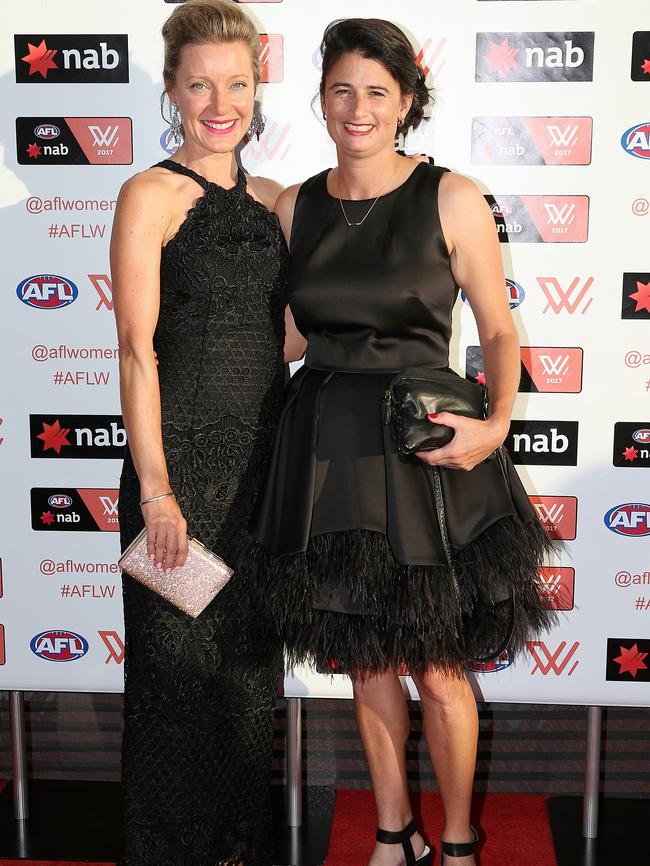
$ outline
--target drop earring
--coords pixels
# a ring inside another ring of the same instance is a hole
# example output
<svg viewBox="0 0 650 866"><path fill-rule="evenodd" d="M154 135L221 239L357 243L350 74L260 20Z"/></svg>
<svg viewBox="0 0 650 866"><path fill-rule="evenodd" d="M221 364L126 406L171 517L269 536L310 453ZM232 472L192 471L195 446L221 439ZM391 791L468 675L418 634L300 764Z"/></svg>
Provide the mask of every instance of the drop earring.
<svg viewBox="0 0 650 866"><path fill-rule="evenodd" d="M259 111L255 111L252 116L249 128L247 132L247 136L249 140L254 136L258 141L265 128L265 120L263 115Z"/></svg>
<svg viewBox="0 0 650 866"><path fill-rule="evenodd" d="M180 146L182 139L182 123L177 104L171 101L170 116L171 116L170 125L170 130L176 144Z"/></svg>

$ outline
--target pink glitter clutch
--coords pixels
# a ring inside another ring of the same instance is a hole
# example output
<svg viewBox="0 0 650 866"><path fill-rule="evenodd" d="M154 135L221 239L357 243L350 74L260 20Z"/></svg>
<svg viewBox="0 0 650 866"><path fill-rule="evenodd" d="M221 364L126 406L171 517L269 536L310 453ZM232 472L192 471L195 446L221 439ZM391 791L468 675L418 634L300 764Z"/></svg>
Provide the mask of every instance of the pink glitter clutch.
<svg viewBox="0 0 650 866"><path fill-rule="evenodd" d="M118 562L119 567L128 574L190 616L197 617L226 585L233 573L223 560L194 538L189 540L189 550L185 565L173 568L170 574L166 574L148 557L146 539L147 533L145 527L126 549Z"/></svg>

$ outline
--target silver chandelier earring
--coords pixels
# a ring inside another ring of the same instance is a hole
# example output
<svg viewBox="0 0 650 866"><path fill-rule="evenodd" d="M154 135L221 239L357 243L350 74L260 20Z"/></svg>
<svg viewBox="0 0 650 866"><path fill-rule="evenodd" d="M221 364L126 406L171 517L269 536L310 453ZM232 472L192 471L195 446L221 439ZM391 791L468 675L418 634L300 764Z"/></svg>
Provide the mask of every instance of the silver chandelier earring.
<svg viewBox="0 0 650 866"><path fill-rule="evenodd" d="M171 102L170 114L171 118L170 123L170 130L176 144L180 145L182 138L182 123L178 107L175 102Z"/></svg>
<svg viewBox="0 0 650 866"><path fill-rule="evenodd" d="M257 110L253 113L247 135L248 139L250 140L254 137L259 141L260 135L264 132L265 126L265 117Z"/></svg>

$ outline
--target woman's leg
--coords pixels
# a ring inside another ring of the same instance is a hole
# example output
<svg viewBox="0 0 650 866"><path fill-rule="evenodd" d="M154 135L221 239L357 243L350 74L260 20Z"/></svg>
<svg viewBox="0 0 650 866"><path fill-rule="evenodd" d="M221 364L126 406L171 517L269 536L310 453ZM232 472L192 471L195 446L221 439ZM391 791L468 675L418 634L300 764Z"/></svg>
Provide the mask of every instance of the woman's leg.
<svg viewBox="0 0 650 866"><path fill-rule="evenodd" d="M409 719L405 699L397 676L393 672L354 680L354 690L356 717L370 770L378 816L378 826L386 830L401 831L413 817L409 801L406 773L406 743L409 733ZM394 866L405 862L401 845L389 845L377 843L368 866ZM425 847L423 838L417 833L410 838L417 858L421 855Z"/></svg>
<svg viewBox="0 0 650 866"><path fill-rule="evenodd" d="M425 735L445 810L445 826L442 839L451 842L468 842L473 838L470 828L470 809L477 748L478 724L476 702L466 678L447 675L433 669L422 675L413 677L420 696ZM475 860L470 856L459 858L445 858L443 866L474 866Z"/></svg>

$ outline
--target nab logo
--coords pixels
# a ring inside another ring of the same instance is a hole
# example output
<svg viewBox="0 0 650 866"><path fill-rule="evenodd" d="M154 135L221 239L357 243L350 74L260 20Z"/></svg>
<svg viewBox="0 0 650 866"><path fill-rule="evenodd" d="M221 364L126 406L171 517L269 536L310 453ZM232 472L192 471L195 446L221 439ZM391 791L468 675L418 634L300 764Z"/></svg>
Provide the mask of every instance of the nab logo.
<svg viewBox="0 0 650 866"><path fill-rule="evenodd" d="M579 660L573 658L580 646L580 642L576 641L569 647L567 641L562 641L555 650L551 650L543 641L528 641L527 646L535 662L531 670L531 676L538 672L543 676L553 675L560 676L566 672L566 676L571 676L579 664Z"/></svg>
<svg viewBox="0 0 650 866"><path fill-rule="evenodd" d="M544 609L569 611L573 609L574 603L575 570L570 567L542 567L539 572L536 579L536 584Z"/></svg>
<svg viewBox="0 0 650 866"><path fill-rule="evenodd" d="M547 303L543 310L544 314L551 310L558 315L565 310L570 316L579 311L582 316L587 312L593 300L590 294L590 290L594 280L593 276L586 279L576 277L565 287L556 277L538 277L537 281L546 297Z"/></svg>
<svg viewBox="0 0 650 866"><path fill-rule="evenodd" d="M614 430L613 465L620 468L634 467L639 468L650 467L650 422L616 422Z"/></svg>
<svg viewBox="0 0 650 866"><path fill-rule="evenodd" d="M69 458L122 459L126 442L126 433L120 416L76 415L40 415L30 414L31 458L47 458L56 457Z"/></svg>
<svg viewBox="0 0 650 866"><path fill-rule="evenodd" d="M506 443L514 464L547 465L577 465L578 421L556 421L512 420Z"/></svg>
<svg viewBox="0 0 650 866"><path fill-rule="evenodd" d="M82 636L74 632L63 630L49 630L40 633L33 637L30 643L30 649L37 656L48 661L57 662L65 662L77 660L82 657L88 652L89 646L88 641Z"/></svg>
<svg viewBox="0 0 650 866"><path fill-rule="evenodd" d="M544 529L553 540L575 540L577 529L577 498L570 496L539 496L531 495L529 498L538 518Z"/></svg>
<svg viewBox="0 0 650 866"><path fill-rule="evenodd" d="M607 641L606 681L623 681L650 682L650 661L648 657L650 653L650 641L643 638L639 639L611 638Z"/></svg>
<svg viewBox="0 0 650 866"><path fill-rule="evenodd" d="M633 34L631 65L631 79L640 82L650 82L650 31L638 31Z"/></svg>
<svg viewBox="0 0 650 866"><path fill-rule="evenodd" d="M26 278L17 286L16 293L18 298L27 306L38 309L57 309L68 306L78 298L78 288L72 281L64 277L51 274L41 274Z"/></svg>
<svg viewBox="0 0 650 866"><path fill-rule="evenodd" d="M626 130L622 135L620 143L625 152L633 156L643 159L650 159L650 122L646 122L635 125Z"/></svg>
<svg viewBox="0 0 650 866"><path fill-rule="evenodd" d="M612 508L605 514L604 519L605 526L613 532L620 535L637 538L650 535L650 505L642 503L626 503Z"/></svg>
<svg viewBox="0 0 650 866"><path fill-rule="evenodd" d="M128 59L128 35L106 35L99 36L86 34L64 35L14 35L16 74L16 83L129 83Z"/></svg>
<svg viewBox="0 0 650 866"><path fill-rule="evenodd" d="M488 32L476 34L476 58L475 81L480 82L542 82L591 81L593 77L593 56L594 32L525 32L493 33Z"/></svg>
<svg viewBox="0 0 650 866"><path fill-rule="evenodd" d="M629 272L623 274L621 319L637 319L646 320L650 319L650 273L644 272Z"/></svg>

